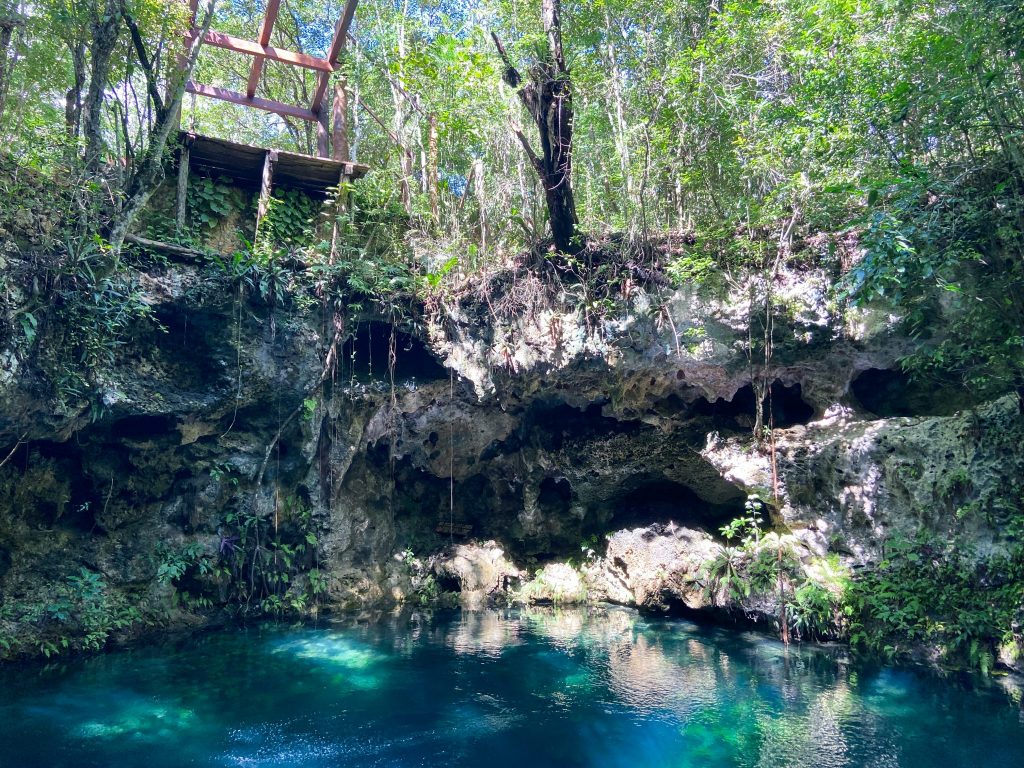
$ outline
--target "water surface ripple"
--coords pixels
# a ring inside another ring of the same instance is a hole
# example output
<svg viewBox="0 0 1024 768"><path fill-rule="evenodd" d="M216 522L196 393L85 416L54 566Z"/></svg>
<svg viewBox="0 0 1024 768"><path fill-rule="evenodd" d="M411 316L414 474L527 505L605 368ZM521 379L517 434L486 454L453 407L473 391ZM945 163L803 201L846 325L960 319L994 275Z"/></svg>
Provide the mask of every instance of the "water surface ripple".
<svg viewBox="0 0 1024 768"><path fill-rule="evenodd" d="M1024 715L1018 702L1000 688L901 669L852 665L841 650L784 646L764 637L703 628L687 622L648 619L620 609L538 610L401 614L368 621L344 621L320 627L267 625L235 629L58 664L0 668L0 768L117 766L431 766L644 768L648 766L854 768L1024 766Z"/></svg>

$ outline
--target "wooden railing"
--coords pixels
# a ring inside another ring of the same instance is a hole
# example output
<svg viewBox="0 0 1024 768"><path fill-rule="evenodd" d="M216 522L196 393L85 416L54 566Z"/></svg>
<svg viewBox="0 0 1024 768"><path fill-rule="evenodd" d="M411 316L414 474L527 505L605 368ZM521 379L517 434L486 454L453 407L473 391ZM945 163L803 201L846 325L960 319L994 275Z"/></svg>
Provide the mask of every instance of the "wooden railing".
<svg viewBox="0 0 1024 768"><path fill-rule="evenodd" d="M191 81L186 86L188 92L254 108L289 117L317 123L318 129L318 156L329 157L329 137L333 139L333 159L347 161L347 100L343 84L335 88L332 108L328 109L325 99L331 74L336 70L359 0L348 0L336 25L332 44L325 58L276 48L269 45L271 34L279 12L280 0L267 0L267 5L257 40L248 40L212 30L203 35L204 44L254 57L244 93ZM308 108L255 96L266 59L316 71L318 76L313 98ZM189 0L191 11L190 31L187 36L191 40L197 33L195 25L198 0Z"/></svg>

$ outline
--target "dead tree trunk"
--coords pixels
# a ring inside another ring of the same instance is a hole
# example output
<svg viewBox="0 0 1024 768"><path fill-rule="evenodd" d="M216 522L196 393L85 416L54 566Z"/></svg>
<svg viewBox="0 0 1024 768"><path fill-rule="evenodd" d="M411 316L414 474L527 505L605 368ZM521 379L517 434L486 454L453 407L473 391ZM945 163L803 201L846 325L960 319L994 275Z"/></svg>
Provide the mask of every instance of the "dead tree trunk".
<svg viewBox="0 0 1024 768"><path fill-rule="evenodd" d="M542 0L542 19L548 42L547 56L531 65L525 82L511 61L499 38L492 32L492 37L505 65L504 81L513 87L537 126L541 150L540 155L535 151L522 131L515 127L515 133L543 183L553 239L558 250L569 253L579 249L579 244L574 241L577 231L578 221L571 184L571 158L573 119L571 83L562 45L560 18L560 0Z"/></svg>

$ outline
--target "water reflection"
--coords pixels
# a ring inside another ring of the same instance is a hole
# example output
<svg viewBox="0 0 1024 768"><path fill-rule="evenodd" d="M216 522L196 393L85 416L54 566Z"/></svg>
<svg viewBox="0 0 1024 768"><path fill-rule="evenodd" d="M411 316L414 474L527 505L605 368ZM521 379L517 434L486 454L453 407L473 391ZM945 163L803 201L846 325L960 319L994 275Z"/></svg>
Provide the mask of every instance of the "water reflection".
<svg viewBox="0 0 1024 768"><path fill-rule="evenodd" d="M976 764L981 754L988 766L1024 766L1024 730L1019 709L991 690L978 691L905 670L853 666L841 650L785 646L760 636L716 631L685 622L650 620L624 609L533 609L504 611L391 613L343 619L326 627L265 626L202 636L191 641L80 660L59 671L24 675L0 669L0 765L94 766L306 766L385 765L618 767L669 766L772 768L783 766L949 767Z"/></svg>
<svg viewBox="0 0 1024 768"><path fill-rule="evenodd" d="M504 650L521 642L521 636L525 628L522 621L510 619L508 614L487 609L486 611L461 611L457 619L448 624L445 629L445 645L450 648L457 654L468 654L486 656L494 658L500 657Z"/></svg>

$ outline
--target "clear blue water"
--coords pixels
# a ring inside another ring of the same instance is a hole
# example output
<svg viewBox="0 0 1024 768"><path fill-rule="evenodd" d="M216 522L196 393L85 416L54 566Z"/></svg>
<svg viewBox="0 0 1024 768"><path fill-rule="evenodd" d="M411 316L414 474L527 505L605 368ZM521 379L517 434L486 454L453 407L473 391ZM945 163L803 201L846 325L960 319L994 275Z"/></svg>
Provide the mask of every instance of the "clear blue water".
<svg viewBox="0 0 1024 768"><path fill-rule="evenodd" d="M0 668L0 766L383 766L586 767L851 766L1024 766L1024 715L1009 695L994 686L967 687L961 682L893 668L861 668L846 662L843 652L783 646L763 637L702 628L687 622L645 619L625 610L421 614L315 628L266 625L225 631L46 666Z"/></svg>

